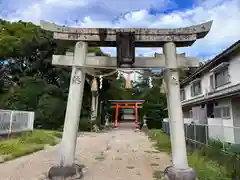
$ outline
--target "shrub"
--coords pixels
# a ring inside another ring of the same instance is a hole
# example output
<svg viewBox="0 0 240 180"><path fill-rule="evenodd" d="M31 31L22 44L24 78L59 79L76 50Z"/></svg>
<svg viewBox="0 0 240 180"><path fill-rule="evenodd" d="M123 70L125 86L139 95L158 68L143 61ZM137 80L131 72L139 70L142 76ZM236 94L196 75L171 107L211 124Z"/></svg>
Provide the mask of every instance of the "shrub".
<svg viewBox="0 0 240 180"><path fill-rule="evenodd" d="M218 141L214 140L216 141L211 141L209 144L209 146L204 146L201 150L200 152L201 154L209 159L213 160L219 164L220 164L225 167L228 176L232 178L237 177L235 176L240 176L240 160L238 152L238 145L225 145L226 152L223 152L222 145L223 144L219 141Z"/></svg>
<svg viewBox="0 0 240 180"><path fill-rule="evenodd" d="M160 119L154 119L148 118L147 121L147 125L149 129L161 129L162 127L162 120Z"/></svg>
<svg viewBox="0 0 240 180"><path fill-rule="evenodd" d="M79 121L79 124L78 131L86 132L90 132L92 128L93 125L96 124L100 127L100 129L103 127L100 122L100 119L96 119L98 120L91 122L93 121L90 121L88 117L81 117ZM64 125L63 125L57 130L59 131L63 131Z"/></svg>
<svg viewBox="0 0 240 180"><path fill-rule="evenodd" d="M79 126L78 130L81 131L91 131L92 125L89 120L88 118L81 118L79 122Z"/></svg>

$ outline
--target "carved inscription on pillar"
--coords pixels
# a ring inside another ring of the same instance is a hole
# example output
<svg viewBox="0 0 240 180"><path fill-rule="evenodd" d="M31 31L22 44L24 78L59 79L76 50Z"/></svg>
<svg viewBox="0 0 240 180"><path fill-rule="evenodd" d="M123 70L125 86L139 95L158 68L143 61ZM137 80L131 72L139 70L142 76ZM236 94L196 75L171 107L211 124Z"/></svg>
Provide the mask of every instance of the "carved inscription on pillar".
<svg viewBox="0 0 240 180"><path fill-rule="evenodd" d="M79 69L75 69L74 76L72 78L71 83L74 84L80 84L81 82L81 76L80 75L81 71Z"/></svg>
<svg viewBox="0 0 240 180"><path fill-rule="evenodd" d="M80 76L76 75L74 75L72 79L72 84L80 84L81 83L81 79Z"/></svg>

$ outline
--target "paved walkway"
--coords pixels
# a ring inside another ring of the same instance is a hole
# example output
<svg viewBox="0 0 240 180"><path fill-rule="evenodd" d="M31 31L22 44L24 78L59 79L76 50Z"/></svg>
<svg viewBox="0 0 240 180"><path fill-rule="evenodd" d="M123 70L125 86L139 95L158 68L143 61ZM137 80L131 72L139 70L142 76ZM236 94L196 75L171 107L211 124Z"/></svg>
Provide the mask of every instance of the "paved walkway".
<svg viewBox="0 0 240 180"><path fill-rule="evenodd" d="M79 164L85 164L83 180L127 180L125 179L134 180L152 180L154 171L157 170L163 171L170 161L169 156L164 153L158 153L152 148L152 144L142 132L134 132L134 130L127 125L124 125L117 130L114 130L107 133L84 133L78 137L76 152L76 162ZM58 163L59 146L51 147L33 154L10 161L0 165L0 180L47 180L46 176L48 171L51 166Z"/></svg>

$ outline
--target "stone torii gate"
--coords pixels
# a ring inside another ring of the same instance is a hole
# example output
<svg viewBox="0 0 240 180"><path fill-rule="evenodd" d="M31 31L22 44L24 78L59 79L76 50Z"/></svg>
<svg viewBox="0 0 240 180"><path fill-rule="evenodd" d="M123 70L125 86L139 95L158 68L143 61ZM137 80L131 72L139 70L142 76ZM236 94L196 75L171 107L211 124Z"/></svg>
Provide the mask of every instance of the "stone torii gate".
<svg viewBox="0 0 240 180"><path fill-rule="evenodd" d="M179 179L189 180L196 179L196 174L194 170L188 166L185 138L184 134L183 117L180 98L180 92L178 68L190 67L199 65L198 59L191 57L185 57L185 54L176 54L176 47L185 47L190 46L198 39L205 37L210 30L213 21L197 25L184 28L167 29L119 28L121 29L98 28L74 28L61 26L43 21L41 21L41 28L48 31L54 32L54 38L56 39L76 42L74 53L63 55L53 55L52 63L56 65L71 66L72 70L64 127L63 135L61 145L62 149L61 154L60 164L49 169L49 179L64 178L70 177L74 178L82 176L82 171L80 167L74 163L75 148L83 93L84 89L85 73L84 68L106 68L110 69L123 68L131 68L144 69L165 67L165 80L167 87L167 95L168 111L170 122L170 132L172 152L172 166L167 168L165 172L168 179ZM108 57L96 56L87 53L88 46L117 47L117 57ZM163 47L163 55L159 55L155 57L135 57L135 47Z"/></svg>

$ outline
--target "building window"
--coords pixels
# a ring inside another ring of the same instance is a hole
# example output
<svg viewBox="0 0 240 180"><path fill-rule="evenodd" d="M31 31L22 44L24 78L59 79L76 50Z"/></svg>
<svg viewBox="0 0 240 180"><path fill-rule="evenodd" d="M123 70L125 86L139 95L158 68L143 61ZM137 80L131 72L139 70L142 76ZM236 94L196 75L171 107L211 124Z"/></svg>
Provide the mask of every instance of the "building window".
<svg viewBox="0 0 240 180"><path fill-rule="evenodd" d="M225 67L224 69L220 71L215 73L215 84L216 88L224 85L228 83L229 81L229 72L228 67Z"/></svg>
<svg viewBox="0 0 240 180"><path fill-rule="evenodd" d="M230 111L230 107L228 106L224 107L222 107L222 118L231 118Z"/></svg>
<svg viewBox="0 0 240 180"><path fill-rule="evenodd" d="M185 94L185 90L183 89L180 90L180 95L181 101L185 100L186 98Z"/></svg>
<svg viewBox="0 0 240 180"><path fill-rule="evenodd" d="M222 70L220 70L216 72L210 76L210 85L212 89L214 89L222 86L230 82L229 70L227 66L224 67L220 69Z"/></svg>
<svg viewBox="0 0 240 180"><path fill-rule="evenodd" d="M216 106L218 107L214 107L214 118L218 118L229 119L231 118L230 111L230 107L228 106Z"/></svg>
<svg viewBox="0 0 240 180"><path fill-rule="evenodd" d="M214 110L214 118L221 118L221 108L219 107L215 107Z"/></svg>
<svg viewBox="0 0 240 180"><path fill-rule="evenodd" d="M197 81L192 83L191 88L191 94L192 98L194 96L196 96L201 94L201 80L199 80Z"/></svg>

